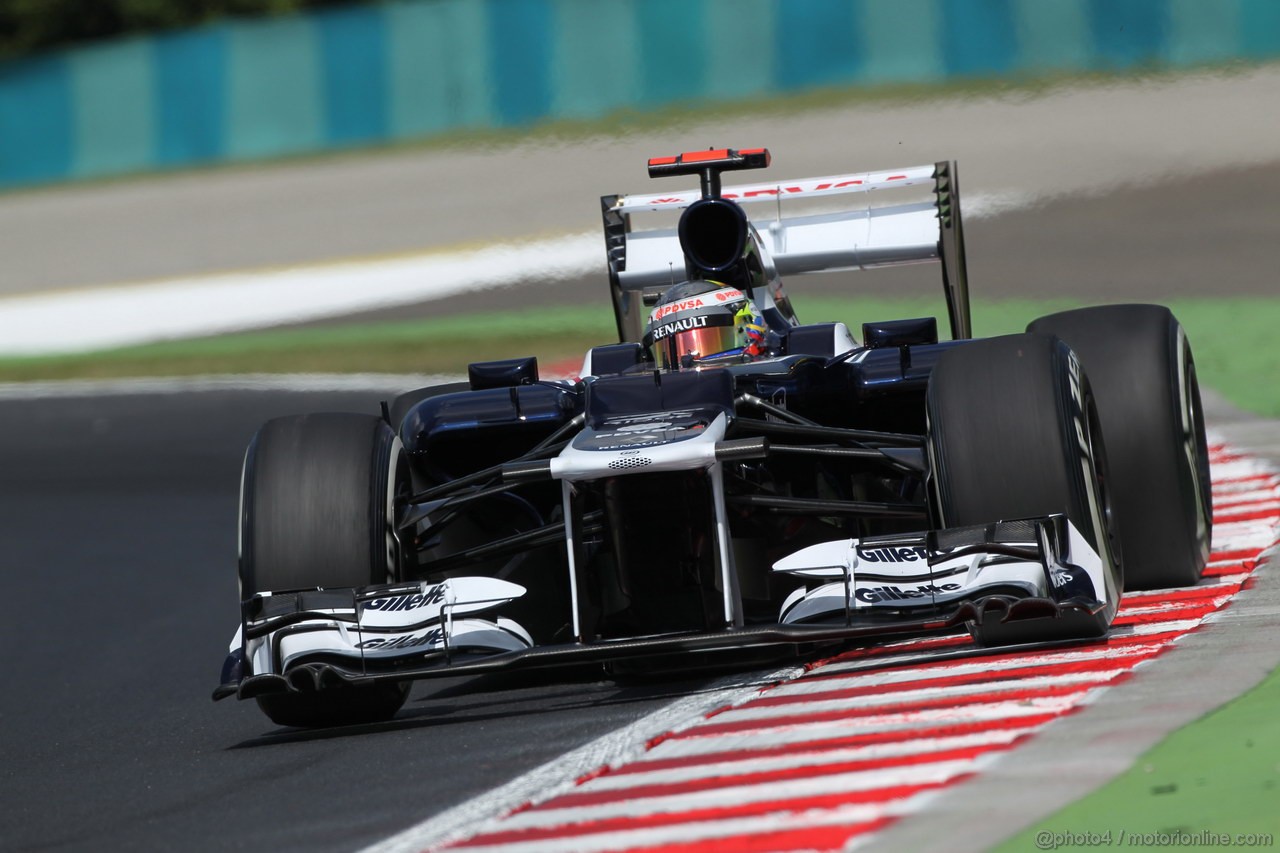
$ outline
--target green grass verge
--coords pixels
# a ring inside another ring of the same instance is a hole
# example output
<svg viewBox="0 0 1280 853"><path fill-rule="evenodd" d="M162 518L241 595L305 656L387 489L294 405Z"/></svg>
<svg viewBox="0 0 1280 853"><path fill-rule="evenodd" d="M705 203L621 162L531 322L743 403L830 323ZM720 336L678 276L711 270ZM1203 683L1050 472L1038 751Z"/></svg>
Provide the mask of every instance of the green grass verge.
<svg viewBox="0 0 1280 853"><path fill-rule="evenodd" d="M128 347L89 354L31 358L0 358L0 379L19 380L195 375L199 374L321 372L464 373L468 362L535 354L545 362L582 356L590 346L617 338L609 309L561 307L433 319L260 331Z"/></svg>
<svg viewBox="0 0 1280 853"><path fill-rule="evenodd" d="M131 347L86 355L0 359L0 379L17 380L273 372L352 372L459 373L472 361L536 354L544 364L580 357L590 346L613 339L615 332L609 308L545 307L500 313L362 325L342 325L246 333ZM1280 349L1274 342L1280 323L1280 298L1178 299L1169 303L1186 328L1193 346L1201 380L1241 407L1265 415L1280 417ZM803 319L842 319L857 331L863 321L940 314L944 310L940 299L820 298L797 295L794 300ZM973 308L975 335L984 336L1021 331L1032 318L1079 304L1068 301L1013 300L977 302Z"/></svg>
<svg viewBox="0 0 1280 853"><path fill-rule="evenodd" d="M1280 687L1279 668L1254 689L1173 734L1139 758L1130 771L996 848L999 853L1018 853L1035 849L1092 850L1101 847L1151 847L1205 850L1233 847L1236 843L1204 843L1217 840L1203 833L1225 834L1272 833L1273 842L1254 846L1271 850L1280 831L1275 805L1280 799ZM1192 836L1199 832L1201 843L1188 844L1177 835ZM1172 841L1155 838L1134 839L1162 833L1175 836Z"/></svg>

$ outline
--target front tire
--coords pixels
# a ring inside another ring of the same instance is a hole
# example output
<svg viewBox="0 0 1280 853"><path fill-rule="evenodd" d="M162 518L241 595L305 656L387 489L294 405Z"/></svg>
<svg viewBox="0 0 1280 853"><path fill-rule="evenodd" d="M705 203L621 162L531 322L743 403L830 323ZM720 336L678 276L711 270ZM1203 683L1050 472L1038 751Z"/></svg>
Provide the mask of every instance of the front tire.
<svg viewBox="0 0 1280 853"><path fill-rule="evenodd" d="M1189 586L1198 583L1210 554L1212 526L1211 484L1204 421L1194 362L1186 336L1173 314L1163 306L1134 304L1093 307L1058 313L1035 320L1027 330L1058 335L1076 352L1090 377L1098 402L1111 460L1114 502L1123 541L1126 589L1137 590Z"/></svg>
<svg viewBox="0 0 1280 853"><path fill-rule="evenodd" d="M380 418L355 414L325 413L275 419L264 425L251 441L246 453L242 481L239 574L242 600L258 593L324 588L351 588L399 580L402 557L392 524L397 496L408 491L408 471L399 437ZM311 693L290 692L260 696L257 701L264 713L278 725L309 727L372 722L392 718L407 698L407 685L391 683L327 689Z"/></svg>
<svg viewBox="0 0 1280 853"><path fill-rule="evenodd" d="M995 521L1065 513L1102 560L1105 589L1094 591L1105 607L1094 615L1069 612L1058 618L1003 623L991 617L971 627L976 639L986 646L1033 640L1083 639L1105 636L1116 609L1121 587L1115 533L1108 502L1106 456L1089 382L1068 346L1051 336L1024 334L975 341L946 352L933 370L926 396L933 492L940 524L949 527L985 524Z"/></svg>

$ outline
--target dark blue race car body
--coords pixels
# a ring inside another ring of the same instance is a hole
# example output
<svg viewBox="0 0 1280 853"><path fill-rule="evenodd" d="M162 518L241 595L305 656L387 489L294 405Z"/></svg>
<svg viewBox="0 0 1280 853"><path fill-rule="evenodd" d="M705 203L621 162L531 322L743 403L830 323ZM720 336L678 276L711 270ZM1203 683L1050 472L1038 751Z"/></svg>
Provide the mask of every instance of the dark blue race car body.
<svg viewBox="0 0 1280 853"><path fill-rule="evenodd" d="M576 380L541 381L532 357L472 365L467 383L412 391L391 402L372 429L378 469L366 496L374 557L349 572L350 582L280 583L262 543L328 535L302 516L283 532L263 519L266 435L249 449L242 520L242 619L216 696L296 699L444 675L585 662L691 665L706 656L757 647L784 648L967 627L987 644L1105 637L1120 598L1121 572L1096 406L1075 353L1054 336L1032 335L972 342L960 204L954 164L724 190L720 172L768 165L767 151L700 152L650 161L651 175L698 175L699 193L603 198L608 274L620 340L591 349ZM782 286L781 274L924 261L941 263L952 339L940 341L933 317L863 323L860 342L844 323L800 324ZM715 280L752 296L768 323L768 352L677 369L660 369L640 341L649 304L676 278ZM780 200L861 197L913 186L925 199L891 206L783 217ZM638 231L636 213L681 211L676 227ZM761 199L779 207L775 220L757 223L744 210ZM1006 418L1001 394L1036 411Z"/></svg>

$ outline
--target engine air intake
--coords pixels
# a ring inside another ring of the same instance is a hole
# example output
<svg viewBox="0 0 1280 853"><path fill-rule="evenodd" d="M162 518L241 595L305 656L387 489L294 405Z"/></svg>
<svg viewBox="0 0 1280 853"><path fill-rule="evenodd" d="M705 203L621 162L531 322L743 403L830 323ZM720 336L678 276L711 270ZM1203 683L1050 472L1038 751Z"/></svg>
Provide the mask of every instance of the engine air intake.
<svg viewBox="0 0 1280 853"><path fill-rule="evenodd" d="M703 273L716 274L728 269L742 258L748 236L748 219L742 208L730 201L718 199L702 199L692 204L684 211L678 226L679 241L685 256L692 266Z"/></svg>

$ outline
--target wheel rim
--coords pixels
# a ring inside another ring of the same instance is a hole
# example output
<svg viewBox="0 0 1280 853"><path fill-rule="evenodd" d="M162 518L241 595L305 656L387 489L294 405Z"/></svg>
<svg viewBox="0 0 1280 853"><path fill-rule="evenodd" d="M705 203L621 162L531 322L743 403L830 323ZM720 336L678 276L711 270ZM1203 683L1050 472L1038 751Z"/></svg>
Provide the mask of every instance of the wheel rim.
<svg viewBox="0 0 1280 853"><path fill-rule="evenodd" d="M1192 480L1192 492L1196 501L1194 523L1196 527L1196 539L1200 561L1207 561L1211 546L1210 508L1212 500L1211 489L1211 477L1205 432L1204 415L1200 404L1198 380L1194 363L1186 352L1183 372L1182 392L1183 396L1183 430L1182 443L1187 462L1187 469Z"/></svg>
<svg viewBox="0 0 1280 853"><path fill-rule="evenodd" d="M1099 509L1112 565L1116 566L1121 582L1123 577L1122 555L1113 510L1105 445L1095 437L1102 435L1096 404L1091 396L1089 400L1088 429L1087 440L1090 454L1093 460L1098 492Z"/></svg>
<svg viewBox="0 0 1280 853"><path fill-rule="evenodd" d="M403 574L405 550L396 523L399 511L412 493L411 475L406 461L402 443L398 437L392 442L389 464L386 510L386 543L387 581L393 583L404 579Z"/></svg>

